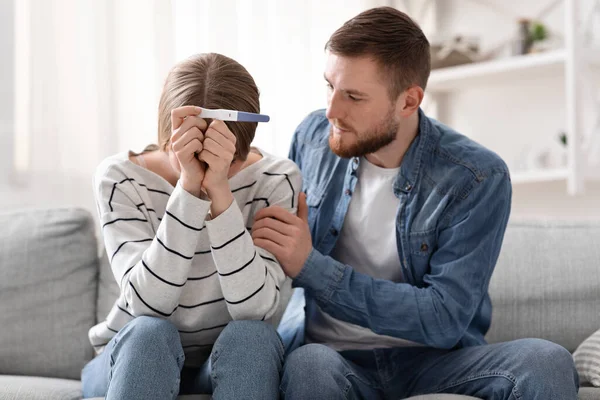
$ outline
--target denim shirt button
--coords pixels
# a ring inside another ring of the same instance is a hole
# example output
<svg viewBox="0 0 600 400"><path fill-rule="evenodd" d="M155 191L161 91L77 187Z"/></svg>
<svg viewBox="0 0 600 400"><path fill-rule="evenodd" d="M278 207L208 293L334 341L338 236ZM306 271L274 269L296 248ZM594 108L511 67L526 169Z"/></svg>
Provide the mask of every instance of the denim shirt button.
<svg viewBox="0 0 600 400"><path fill-rule="evenodd" d="M349 189L346 189L345 191L345 195L350 196L352 193L353 192Z"/></svg>
<svg viewBox="0 0 600 400"><path fill-rule="evenodd" d="M412 185L410 184L406 184L405 189L406 191L410 191L412 189Z"/></svg>
<svg viewBox="0 0 600 400"><path fill-rule="evenodd" d="M358 158L354 157L356 158L353 158L353 164L356 165L358 164Z"/></svg>
<svg viewBox="0 0 600 400"><path fill-rule="evenodd" d="M330 232L333 236L337 236L338 234L338 233L337 229L333 228L332 229L331 227Z"/></svg>
<svg viewBox="0 0 600 400"><path fill-rule="evenodd" d="M421 246L421 248L420 248L422 252L427 252L428 250L428 245L426 243L422 243Z"/></svg>

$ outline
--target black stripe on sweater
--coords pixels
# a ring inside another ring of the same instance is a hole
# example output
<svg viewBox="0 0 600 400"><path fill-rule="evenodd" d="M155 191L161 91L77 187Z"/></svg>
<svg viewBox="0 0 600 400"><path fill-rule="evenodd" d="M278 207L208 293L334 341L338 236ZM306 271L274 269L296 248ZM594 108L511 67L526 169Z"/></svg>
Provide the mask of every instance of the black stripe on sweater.
<svg viewBox="0 0 600 400"><path fill-rule="evenodd" d="M107 321L104 321L105 323L106 328L110 331L115 333L119 333L117 332L119 331L112 328L109 326Z"/></svg>
<svg viewBox="0 0 600 400"><path fill-rule="evenodd" d="M125 244L130 243L141 243L151 241L154 239L152 238L148 238L144 239L127 241L126 241L120 244L118 248L116 250L111 257L110 261L112 262L112 261L115 256Z"/></svg>
<svg viewBox="0 0 600 400"><path fill-rule="evenodd" d="M108 203L110 211L112 212L114 211L111 203L117 186L118 182L115 182L111 191L111 194Z"/></svg>
<svg viewBox="0 0 600 400"><path fill-rule="evenodd" d="M277 261L269 257L263 256L261 254L261 258L265 260L272 261L270 262L278 263ZM277 291L281 291L280 290L279 286L275 285Z"/></svg>
<svg viewBox="0 0 600 400"><path fill-rule="evenodd" d="M258 293L265 287L266 284L266 280L267 270L265 266L265 279L262 285L253 293L247 297L238 301L230 301L226 300L227 303L230 304L234 305L242 303L248 300L254 296Z"/></svg>
<svg viewBox="0 0 600 400"><path fill-rule="evenodd" d="M211 273L208 275L203 276L199 277L189 277L188 280L196 281L197 280L202 280L210 277L216 274L217 273L216 269L215 271Z"/></svg>
<svg viewBox="0 0 600 400"><path fill-rule="evenodd" d="M211 248L216 250L221 249L225 247L234 241L238 239L243 236L246 232L245 230L239 234L222 245L218 246L211 246Z"/></svg>
<svg viewBox="0 0 600 400"><path fill-rule="evenodd" d="M270 176L285 176L286 179L292 191L291 206L291 208L294 208L294 202L295 192L292 184L289 178L288 174L282 173L284 174L271 173L267 172L263 172L263 174Z"/></svg>
<svg viewBox="0 0 600 400"><path fill-rule="evenodd" d="M260 201L264 201L265 202L267 207L271 205L270 204L267 198L255 198L245 203L246 206L252 204L252 203Z"/></svg>
<svg viewBox="0 0 600 400"><path fill-rule="evenodd" d="M170 313L165 313L154 308L147 303L141 296L131 281L129 281L129 285L130 285L141 302L148 308L158 314L162 316L167 317L171 316L175 311L177 307Z"/></svg>
<svg viewBox="0 0 600 400"><path fill-rule="evenodd" d="M121 287L122 285L123 280L127 275L135 266L136 265L134 265L130 267L129 267L122 276L121 279Z"/></svg>
<svg viewBox="0 0 600 400"><path fill-rule="evenodd" d="M243 270L255 260L257 254L256 250L251 260L244 264L243 266L236 270L232 271L228 273L219 273L220 276L229 276L237 273Z"/></svg>
<svg viewBox="0 0 600 400"><path fill-rule="evenodd" d="M248 185L237 188L233 190L230 191L233 193L234 193L241 190L251 187L257 183L257 181L254 181L254 182Z"/></svg>
<svg viewBox="0 0 600 400"><path fill-rule="evenodd" d="M118 309L123 312L130 316L130 317L135 318L133 315L123 308L121 306L117 305Z"/></svg>
<svg viewBox="0 0 600 400"><path fill-rule="evenodd" d="M262 259L270 261L276 263L278 262L276 260L269 257L263 256L261 254L261 258L264 258Z"/></svg>
<svg viewBox="0 0 600 400"><path fill-rule="evenodd" d="M143 202L141 203L136 205L136 209L137 207L141 212L141 207L145 207L148 212L152 212L156 214L156 211L154 209L150 208L148 208Z"/></svg>
<svg viewBox="0 0 600 400"><path fill-rule="evenodd" d="M156 236L156 240L168 251L181 257L185 259L190 260L194 257L192 256L186 256L176 251L169 248L162 242L158 236Z"/></svg>
<svg viewBox="0 0 600 400"><path fill-rule="evenodd" d="M220 298L212 300L205 302L204 302L194 305L184 305L180 304L178 307L189 309L198 307L215 303L220 302L226 300L223 298Z"/></svg>
<svg viewBox="0 0 600 400"><path fill-rule="evenodd" d="M147 219L135 218L117 218L117 219L107 222L101 226L103 228L106 226L119 221L135 221L148 222L148 220Z"/></svg>
<svg viewBox="0 0 600 400"><path fill-rule="evenodd" d="M168 196L170 196L170 194L166 192L160 190L148 188L145 184L141 183L138 183L135 179L131 178L125 178L119 182L115 182L112 189L108 204L111 211L111 212L114 211L111 203L116 189L117 184L121 184L128 181L133 182L134 182L140 186L145 187L149 191L164 194Z"/></svg>
<svg viewBox="0 0 600 400"><path fill-rule="evenodd" d="M187 228L196 231L202 231L204 228L204 226L200 227L201 228L194 227L185 223L170 212L168 211L165 212L165 213L177 221L182 225Z"/></svg>
<svg viewBox="0 0 600 400"><path fill-rule="evenodd" d="M145 268L155 277L159 280L169 285L176 287L182 287L184 286L186 282L182 283L184 284L179 284L166 280L158 275L150 269L143 259L141 261Z"/></svg>
<svg viewBox="0 0 600 400"><path fill-rule="evenodd" d="M169 196L171 195L170 193L155 189L147 188L148 191L162 194Z"/></svg>

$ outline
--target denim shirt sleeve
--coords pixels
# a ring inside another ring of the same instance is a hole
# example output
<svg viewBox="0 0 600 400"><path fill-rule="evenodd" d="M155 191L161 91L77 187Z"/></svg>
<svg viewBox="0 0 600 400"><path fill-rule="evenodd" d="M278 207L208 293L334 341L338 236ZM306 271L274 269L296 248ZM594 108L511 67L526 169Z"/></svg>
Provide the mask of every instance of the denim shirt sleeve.
<svg viewBox="0 0 600 400"><path fill-rule="evenodd" d="M454 216L449 226L441 228L438 235L438 245L430 260L429 273L425 275L423 287L374 278L354 271L351 267L322 254L313 249L300 273L294 280L294 286L304 287L306 291L312 295L323 310L335 318L371 329L375 333L413 341L437 348L452 348L460 341L487 292L490 279L498 257L509 216L512 192L508 172L494 172L480 183L476 181L469 195L452 210Z"/></svg>

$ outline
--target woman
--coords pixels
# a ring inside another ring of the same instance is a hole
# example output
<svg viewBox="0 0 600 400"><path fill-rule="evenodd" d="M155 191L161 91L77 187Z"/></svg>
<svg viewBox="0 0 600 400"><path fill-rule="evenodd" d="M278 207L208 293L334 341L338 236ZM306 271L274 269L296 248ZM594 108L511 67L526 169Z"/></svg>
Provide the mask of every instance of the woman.
<svg viewBox="0 0 600 400"><path fill-rule="evenodd" d="M120 286L120 294L106 320L90 329L89 336L98 356L81 371L84 397L104 396L108 399L169 399L181 394L212 393L214 398L277 398L283 353L281 341L273 326L279 321L291 292L291 286L273 255L255 246L249 233L256 211L270 205L280 205L295 214L301 181L300 172L292 161L276 158L251 146L257 123L227 122L203 119L200 108L234 110L259 113L259 93L252 77L240 63L222 55L212 53L199 55L179 63L168 75L159 103L158 144L149 146L140 154L130 152L108 157L97 169L94 185L104 240L114 276Z"/></svg>

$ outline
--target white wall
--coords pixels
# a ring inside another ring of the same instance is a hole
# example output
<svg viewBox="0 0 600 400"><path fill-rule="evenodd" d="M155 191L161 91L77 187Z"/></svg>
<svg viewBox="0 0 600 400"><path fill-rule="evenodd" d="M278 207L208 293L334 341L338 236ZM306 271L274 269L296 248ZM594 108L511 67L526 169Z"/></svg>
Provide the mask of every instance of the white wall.
<svg viewBox="0 0 600 400"><path fill-rule="evenodd" d="M52 40L64 47L64 56L85 50L90 43L103 49L92 52L85 69L57 71L59 78L77 81L63 97L72 99L64 103L76 109L85 107L86 115L96 114L97 109L112 117L89 120L105 135L88 136L84 129L73 143L52 137L53 133L83 122L81 112L76 121L63 121L60 126L43 126L47 133L37 140L33 154L33 174L19 186L8 185L10 154L0 153L0 209L28 206L81 206L96 213L91 188L92 167L109 153L129 148L138 149L154 139L156 119L154 113L161 82L172 59L179 59L196 51L218 51L234 56L247 66L261 88L264 109L287 110L273 113L273 124L259 127L257 143L278 155L286 155L293 130L307 112L325 105L325 92L321 74L323 65L322 48L330 33L345 20L371 4L383 4L395 2L358 0L321 3L317 0L290 2L275 0L250 2L230 0L220 5L218 1L208 3L219 13L234 10L243 17L248 10L253 10L252 18L240 18L234 36L241 40L217 40L218 35L205 42L200 41L207 29L226 29L222 26L195 25L194 32L184 29L185 15L196 22L202 18L202 12L191 7L186 11L184 5L194 3L178 0L174 15L178 23L173 33L177 43L171 51L158 43L152 35L136 35L136 28L118 19L135 14L143 23L168 14L163 1L154 1L152 7L135 7L110 1L100 9L107 20L114 20L113 25L87 30L83 21L76 26L65 25ZM445 122L496 151L510 163L524 146L539 143L564 127L564 87L551 73L531 81L515 81L509 86L492 84L484 89L471 87L452 96ZM564 181L544 184L514 185L513 216L600 217L600 183L587 185L587 194L579 197L567 196ZM515 29L513 18L477 5L473 0L436 0L440 13L439 31L446 35L455 33L481 35L483 48L497 44ZM1 122L14 112L7 92L12 90L11 63L3 62L0 68L0 135L2 145L12 149L10 126ZM10 13L13 1L0 0L0 55L12 55ZM508 10L523 10L524 17L534 14L549 0L493 1ZM108 96L87 95L86 82L114 82ZM547 19L552 29L561 30L563 10L560 6ZM169 21L156 20L157 28L146 27L145 31L166 32ZM114 57L121 60L118 73L105 67ZM35 111L42 114L49 99L38 100ZM35 68L46 68L42 54L31 71L35 80ZM51 15L52 4L36 2L36 8L46 7ZM38 82L56 89L58 82ZM268 50L261 46L266 38L270 38ZM56 16L56 24L64 24L63 19ZM252 36L244 33L250 28L254 29ZM269 56L269 64L259 61ZM396 6L402 6L404 1L396 0ZM111 76L119 76L119 81L115 83ZM240 11L234 7L246 4ZM186 35L194 40L184 42ZM88 21L98 21L90 15ZM67 0L76 5L78 0Z"/></svg>
<svg viewBox="0 0 600 400"><path fill-rule="evenodd" d="M193 0L179 0L174 3L176 51L176 59L180 60L193 54L203 52L218 52L234 58L247 68L254 78L261 92L261 111L271 116L269 124L259 124L254 143L266 151L281 156L287 156L292 135L297 126L306 115L313 110L326 107L326 89L323 73L325 62L324 45L332 33L347 20L365 9L388 4L386 0L303 0L299 1L269 0L224 0L204 2Z"/></svg>
<svg viewBox="0 0 600 400"><path fill-rule="evenodd" d="M485 86L466 86L451 94L446 100L447 106L440 119L454 128L497 152L513 168L525 158L529 150L546 145L561 131L565 129L565 88L561 73L559 69L538 74L509 81L487 82ZM503 9L491 9L470 0L438 0L438 34L442 37L459 34L479 37L483 52L499 44L516 31L516 20L518 16L533 17L552 1L545 0L532 0L525 2L518 0L492 1ZM513 185L512 217L549 216L565 218L600 218L600 183L587 184L585 195L575 197L567 195L566 181L556 182ZM563 31L564 6L560 4L543 21L555 34ZM593 115L590 102L586 102L585 117L587 124ZM580 2L581 10L587 10L591 1L585 0Z"/></svg>
<svg viewBox="0 0 600 400"><path fill-rule="evenodd" d="M5 185L9 178L9 169L12 163L13 131L13 116L14 108L13 99L14 87L13 76L14 64L11 62L0 62L0 186ZM14 24L12 16L14 7L13 0L0 0L0 54L6 59L12 61L14 52L13 34Z"/></svg>
<svg viewBox="0 0 600 400"><path fill-rule="evenodd" d="M261 91L261 109L272 117L271 123L259 125L255 144L276 155L287 156L291 137L296 127L309 111L326 106L326 91L322 73L324 65L324 44L332 32L346 20L364 9L388 3L383 0L332 0L325 3L319 0L294 1L274 0L179 0L172 2L161 0L107 0L100 2L77 0L23 0L17 3L28 10L32 29L16 29L29 34L27 56L18 61L29 66L31 73L23 73L25 84L16 86L19 93L32 93L31 98L19 103L27 122L33 113L28 129L14 129L19 137L29 130L31 140L27 145L30 157L27 173L22 177L8 171L18 183L0 184L0 209L28 206L81 206L96 214L91 187L91 180L95 167L103 158L120 151L141 150L145 145L156 141L157 106L161 88L168 71L176 61L198 52L220 52L238 60L253 74ZM9 54L3 46L11 44L14 37L7 26L6 41L0 40L0 54Z"/></svg>

